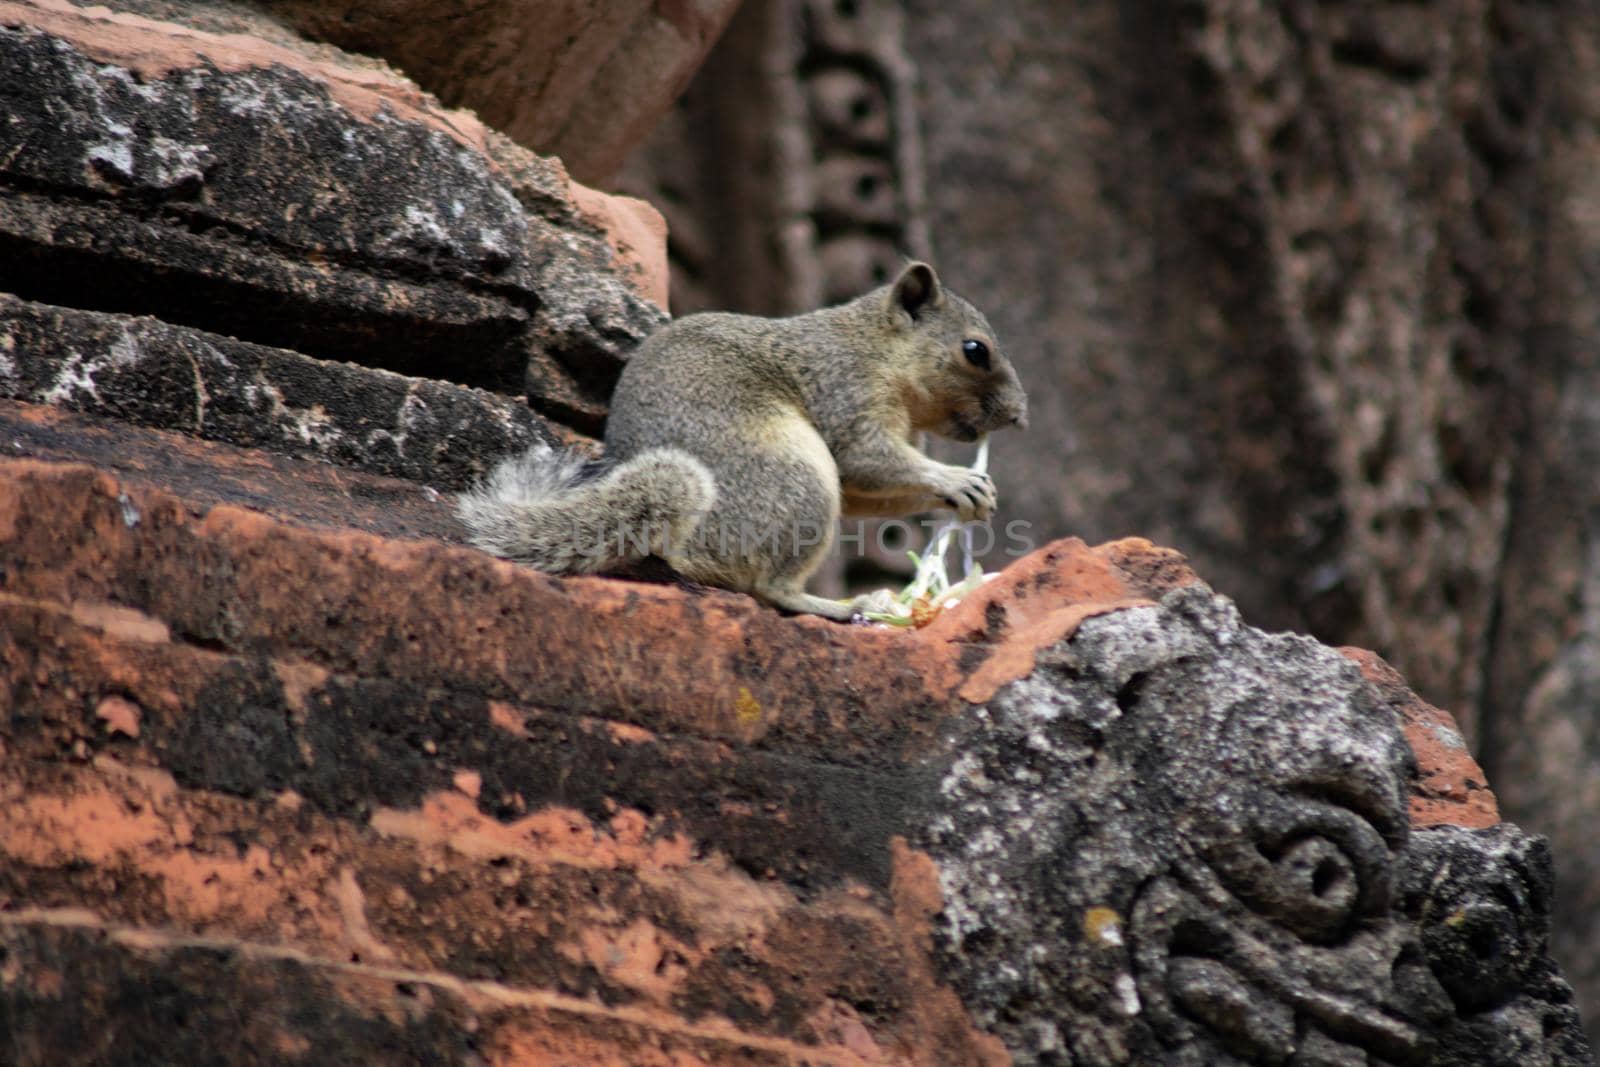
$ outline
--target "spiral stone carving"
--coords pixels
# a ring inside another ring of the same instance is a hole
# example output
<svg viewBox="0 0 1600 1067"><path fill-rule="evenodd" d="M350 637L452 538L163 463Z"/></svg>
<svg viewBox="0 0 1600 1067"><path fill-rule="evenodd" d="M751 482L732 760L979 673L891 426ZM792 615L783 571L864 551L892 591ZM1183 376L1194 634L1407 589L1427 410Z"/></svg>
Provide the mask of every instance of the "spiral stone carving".
<svg viewBox="0 0 1600 1067"><path fill-rule="evenodd" d="M1034 675L1001 691L951 744L925 838L943 869L942 962L963 996L1025 1064L1573 1064L1590 1062L1564 984L1545 955L1550 863L1542 842L1506 825L1478 833L1452 828L1411 831L1405 802L1414 762L1397 723L1348 659L1306 637L1267 634L1243 625L1229 600L1193 585L1154 605L1091 620L1043 657Z"/></svg>

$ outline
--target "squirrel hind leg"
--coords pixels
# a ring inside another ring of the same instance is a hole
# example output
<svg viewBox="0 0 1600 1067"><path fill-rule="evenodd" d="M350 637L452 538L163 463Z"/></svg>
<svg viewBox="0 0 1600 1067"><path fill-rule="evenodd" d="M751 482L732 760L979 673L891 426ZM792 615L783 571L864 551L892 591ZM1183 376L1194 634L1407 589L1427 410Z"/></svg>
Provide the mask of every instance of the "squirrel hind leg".
<svg viewBox="0 0 1600 1067"><path fill-rule="evenodd" d="M792 589L770 588L756 591L755 595L760 599L779 609L799 614L817 615L834 621L847 623L851 621L855 612L854 606Z"/></svg>
<svg viewBox="0 0 1600 1067"><path fill-rule="evenodd" d="M652 449L632 458L607 475L599 489L607 500L607 511L626 522L631 521L650 528L650 551L671 561L680 559L693 543L703 522L717 502L717 484L710 470L694 456L677 448Z"/></svg>

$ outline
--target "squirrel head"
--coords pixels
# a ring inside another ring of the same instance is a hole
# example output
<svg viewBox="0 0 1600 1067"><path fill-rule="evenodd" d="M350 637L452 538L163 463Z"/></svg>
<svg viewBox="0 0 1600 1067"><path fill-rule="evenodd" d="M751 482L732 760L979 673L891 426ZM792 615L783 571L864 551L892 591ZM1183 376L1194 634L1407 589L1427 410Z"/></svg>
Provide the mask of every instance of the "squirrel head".
<svg viewBox="0 0 1600 1067"><path fill-rule="evenodd" d="M1027 399L1014 368L1002 352L992 328L982 314L967 301L942 286L932 267L922 262L908 264L893 283L882 291L882 312L889 318L891 331L901 342L896 348L909 353L909 364L900 366L907 377L902 384L914 429L969 443L995 429L1027 425Z"/></svg>

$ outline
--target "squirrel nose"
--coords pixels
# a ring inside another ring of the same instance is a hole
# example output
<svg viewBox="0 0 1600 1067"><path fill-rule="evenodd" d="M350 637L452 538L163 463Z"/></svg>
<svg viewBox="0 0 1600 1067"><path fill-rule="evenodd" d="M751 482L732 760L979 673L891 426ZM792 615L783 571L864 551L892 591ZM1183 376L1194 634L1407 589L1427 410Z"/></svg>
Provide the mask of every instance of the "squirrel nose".
<svg viewBox="0 0 1600 1067"><path fill-rule="evenodd" d="M1026 410L1025 409L1018 412L1011 420L1011 424L1019 429L1026 430L1029 424Z"/></svg>

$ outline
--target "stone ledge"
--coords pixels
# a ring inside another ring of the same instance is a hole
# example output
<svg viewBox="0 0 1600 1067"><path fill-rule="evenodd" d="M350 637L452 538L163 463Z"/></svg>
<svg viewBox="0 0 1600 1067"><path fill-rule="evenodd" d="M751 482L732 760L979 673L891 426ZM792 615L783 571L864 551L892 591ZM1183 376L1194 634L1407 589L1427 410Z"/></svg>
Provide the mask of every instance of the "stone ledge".
<svg viewBox="0 0 1600 1067"><path fill-rule="evenodd" d="M745 1033L721 1019L695 1024L666 1012L609 1006L580 998L459 979L449 974L317 958L286 947L103 923L89 912L35 909L0 917L0 939L12 967L36 981L5 986L0 1008L16 1022L7 1039L18 1067L99 1061L114 1049L121 1062L226 1062L238 1064L295 1062L313 1053L322 1063L484 1063L504 1066L543 1062L580 1062L605 1067L673 1067L686 1061L756 1067L816 1063L852 1067L869 1062L842 1042L815 1045Z"/></svg>
<svg viewBox="0 0 1600 1067"><path fill-rule="evenodd" d="M0 52L17 75L0 87L9 140L34 148L0 155L0 288L31 300L110 312L154 314L169 323L339 360L518 393L536 383L535 402L583 433L597 433L603 423L606 397L630 350L663 319L665 234L647 206L576 189L558 162L540 159L484 129L471 115L448 112L394 73L326 49L232 36L54 0L0 1Z"/></svg>
<svg viewBox="0 0 1600 1067"><path fill-rule="evenodd" d="M37 403L305 459L322 460L379 475L408 479L445 490L461 490L484 473L490 460L557 438L526 405L500 395L434 380L413 378L354 364L325 362L292 351L252 344L147 318L82 311L28 302L0 293L0 397Z"/></svg>
<svg viewBox="0 0 1600 1067"><path fill-rule="evenodd" d="M1029 938L1018 917L1043 915L1082 982L1048 996L1053 1019L1137 998L1149 1017L1115 1024L1143 1042L1167 1033L1282 1050L1293 1032L1258 1028L1234 1036L1226 999L1256 981L1272 988L1261 1018L1320 1011L1305 1046L1334 1057L1370 1046L1421 1056L1433 1038L1412 1010L1450 996L1462 1007L1438 1032L1458 1052L1487 1035L1502 1048L1544 1028L1575 1049L1568 990L1544 965L1549 854L1512 826L1477 835L1438 822L1484 823L1475 777L1471 762L1407 757L1399 727L1438 731L1446 721L1365 654L1250 630L1171 553L1140 540L1046 545L919 632L786 618L740 595L594 578L553 579L454 545L447 502L413 484L26 404L1 403L0 444L33 457L0 460L0 695L4 696L0 897L18 907L74 906L75 918L37 912L3 932L26 980L0 988L26 1048L74 1049L57 1005L72 1002L140 1041L115 992L165 980L163 1000L195 1019L263 1001L252 1038L294 1048L335 1026L344 1040L492 1056L576 1055L634 1063L668 1050L715 1062L1006 1062L1007 1051L1057 1040L997 1008L1033 988L990 981L982 929ZM262 992L269 981L317 991L321 1016ZM1342 967L1370 978L1331 999L1320 987ZM1383 999L1391 981L1410 1007L1394 1016ZM1133 858L1158 876L1124 885ZM1071 883L1051 873L1063 861L1082 866ZM1474 866L1489 887L1448 873Z"/></svg>
<svg viewBox="0 0 1600 1067"><path fill-rule="evenodd" d="M434 492L304 464L24 405L0 405L0 425L12 443L54 461L0 460L0 591L27 600L118 604L159 621L177 641L237 656L312 661L330 673L614 722L669 737L694 737L866 768L903 766L938 739L941 723L1032 670L1034 654L1068 636L1082 619L1154 599L1195 579L1176 554L1135 539L1091 549L1069 540L1035 552L925 630L910 633L781 616L744 596L595 578L555 579L440 541L458 536L446 502ZM1483 793L1480 771L1469 760L1429 763L1428 795ZM63 460L84 459L123 471L115 479ZM1481 805L1458 816L1465 825L1484 825ZM410 533L430 540L399 542L373 534ZM276 520L237 505L272 507ZM685 648L684 632L708 637Z"/></svg>
<svg viewBox="0 0 1600 1067"><path fill-rule="evenodd" d="M554 579L461 547L385 540L355 531L290 530L257 513L222 504L202 513L157 490L124 486L88 468L10 460L0 465L7 517L2 590L24 598L113 601L160 619L181 639L235 652L314 658L328 669L631 722L646 729L702 736L866 764L902 758L935 736L937 723L956 708L955 689L982 665L1010 655L1005 631L961 629L964 617L914 633L785 618L744 596L718 591L689 594L677 589L597 578ZM1100 551L1067 544L1060 588L1064 596L1093 574L1090 591L1119 590L1118 603L1140 596ZM685 648L684 632L709 638ZM518 649L541 649L540 658L520 658ZM1005 669L1020 677L1022 658Z"/></svg>
<svg viewBox="0 0 1600 1067"><path fill-rule="evenodd" d="M156 489L181 498L194 515L220 505L245 506L289 524L312 529L360 530L390 538L456 540L459 534L450 500L430 488L413 482L191 437L181 433L152 430L51 407L0 400L0 456L62 464L87 464L135 490Z"/></svg>
<svg viewBox="0 0 1600 1067"><path fill-rule="evenodd" d="M219 11L200 5L168 4L165 15L189 22L173 21L62 0L0 0L0 26L27 26L69 43L97 61L123 68L140 80L160 80L202 65L221 72L251 72L273 67L294 71L326 87L330 96L351 115L370 123L388 117L425 126L490 159L532 197L558 223L582 222L603 236L646 298L665 310L667 290L664 225L658 212L643 200L600 192L571 181L559 160L536 157L483 124L473 112L446 108L406 77L377 61L313 46L281 30L270 19L233 14L233 29L206 29L199 22L231 21ZM716 29L700 38L707 49ZM670 99L653 102L662 111ZM393 29L392 17L382 21Z"/></svg>

